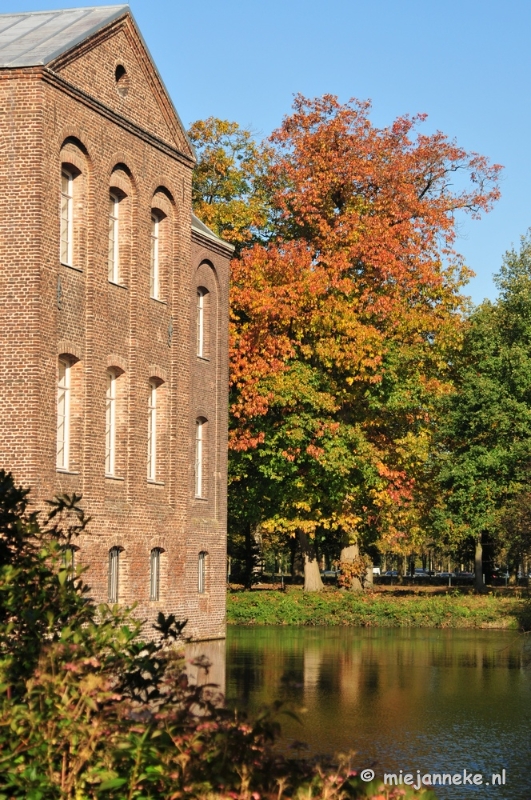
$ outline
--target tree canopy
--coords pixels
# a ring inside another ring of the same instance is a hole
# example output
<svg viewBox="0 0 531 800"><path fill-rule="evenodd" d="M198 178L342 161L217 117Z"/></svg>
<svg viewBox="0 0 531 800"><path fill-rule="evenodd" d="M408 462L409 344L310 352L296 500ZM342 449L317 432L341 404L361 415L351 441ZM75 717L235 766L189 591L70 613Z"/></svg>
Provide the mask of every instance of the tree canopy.
<svg viewBox="0 0 531 800"><path fill-rule="evenodd" d="M435 517L438 528L451 543L488 537L502 543L505 537L505 528L515 526L521 533L524 516L520 496L527 491L531 464L531 239L529 234L522 239L519 251L511 250L506 253L502 267L495 279L499 290L497 302L484 301L471 315L466 325L462 351L454 364L456 392L446 401L441 417L440 464L439 480L442 502L436 507Z"/></svg>
<svg viewBox="0 0 531 800"><path fill-rule="evenodd" d="M401 117L385 128L376 128L369 119L370 104L354 100L342 106L333 95L311 100L297 95L292 113L270 137L267 169L261 178L270 208L268 227L260 242L251 243L232 264L231 317L231 442L234 485L245 483L251 473L259 482L263 525L314 538L332 535L346 544L365 538L399 552L419 535L426 502L426 470L432 437L434 410L440 398L451 390L450 362L460 341L461 322L466 305L460 291L469 274L455 250L456 214L461 211L477 216L489 210L498 196L497 181L500 167L473 153L468 153L440 133L425 136L418 131L425 117ZM457 174L462 189L453 188Z"/></svg>

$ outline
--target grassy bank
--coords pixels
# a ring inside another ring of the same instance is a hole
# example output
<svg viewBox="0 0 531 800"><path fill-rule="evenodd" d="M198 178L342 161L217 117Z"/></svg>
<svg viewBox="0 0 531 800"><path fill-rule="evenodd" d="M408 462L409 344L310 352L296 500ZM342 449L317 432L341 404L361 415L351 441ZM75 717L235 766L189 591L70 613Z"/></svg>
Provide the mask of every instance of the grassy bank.
<svg viewBox="0 0 531 800"><path fill-rule="evenodd" d="M519 628L524 609L524 600L514 596L462 594L456 591L437 594L433 593L377 592L370 594L357 594L328 589L321 593L305 593L298 589L291 589L285 592L262 590L230 592L227 599L227 618L229 624L264 625L304 625L317 626L344 625L370 627L496 628Z"/></svg>

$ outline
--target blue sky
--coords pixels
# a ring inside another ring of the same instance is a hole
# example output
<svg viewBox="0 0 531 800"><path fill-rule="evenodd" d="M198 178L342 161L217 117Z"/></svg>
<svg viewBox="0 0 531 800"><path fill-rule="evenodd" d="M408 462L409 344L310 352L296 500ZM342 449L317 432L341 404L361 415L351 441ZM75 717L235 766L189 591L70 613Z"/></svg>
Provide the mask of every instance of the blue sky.
<svg viewBox="0 0 531 800"><path fill-rule="evenodd" d="M132 11L184 123L214 115L251 127L259 137L270 133L290 110L293 94L299 92L311 97L327 93L337 94L343 102L352 96L373 101L373 123L384 126L400 114L428 113L425 131L439 129L469 150L474 150L505 166L501 199L495 210L478 222L463 218L457 247L476 274L467 290L475 302L496 294L491 275L500 267L502 255L531 225L531 15L530 0L374 0L239 0L205 0L195 3L166 0L131 0ZM0 0L0 13L111 3L50 0Z"/></svg>

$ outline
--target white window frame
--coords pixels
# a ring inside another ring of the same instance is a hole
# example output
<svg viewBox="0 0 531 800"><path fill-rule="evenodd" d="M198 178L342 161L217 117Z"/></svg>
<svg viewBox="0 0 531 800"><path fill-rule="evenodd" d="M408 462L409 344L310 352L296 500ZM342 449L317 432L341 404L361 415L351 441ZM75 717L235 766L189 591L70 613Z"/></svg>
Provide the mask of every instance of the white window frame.
<svg viewBox="0 0 531 800"><path fill-rule="evenodd" d="M148 444L147 475L149 481L156 481L157 439L157 384L153 381L149 381L149 388L148 411Z"/></svg>
<svg viewBox="0 0 531 800"><path fill-rule="evenodd" d="M205 551L201 551L198 555L198 593L202 594L206 593L206 564L207 554Z"/></svg>
<svg viewBox="0 0 531 800"><path fill-rule="evenodd" d="M118 603L119 597L119 565L121 549L118 545L109 550L108 581L108 603Z"/></svg>
<svg viewBox="0 0 531 800"><path fill-rule="evenodd" d="M159 601L160 597L160 574L161 548L152 548L150 555L150 601Z"/></svg>
<svg viewBox="0 0 531 800"><path fill-rule="evenodd" d="M105 471L106 475L115 476L116 460L116 392L117 374L112 370L107 370L107 377L106 400L106 419L105 442L106 453L105 454Z"/></svg>
<svg viewBox="0 0 531 800"><path fill-rule="evenodd" d="M160 234L160 217L154 212L151 213L151 252L150 275L150 298L160 300L160 261L159 256Z"/></svg>
<svg viewBox="0 0 531 800"><path fill-rule="evenodd" d="M110 192L109 199L109 237L108 260L108 280L113 283L118 284L119 280L119 214L120 197L114 192Z"/></svg>
<svg viewBox="0 0 531 800"><path fill-rule="evenodd" d="M205 421L197 418L196 423L195 450L195 494L196 498L204 498L203 489L204 491L204 449L205 439L204 430Z"/></svg>
<svg viewBox="0 0 531 800"><path fill-rule="evenodd" d="M57 429L56 452L56 468L65 470L69 470L70 440L70 416L71 394L71 364L69 360L64 358L60 358L58 364L57 401Z"/></svg>
<svg viewBox="0 0 531 800"><path fill-rule="evenodd" d="M61 203L60 258L60 262L68 266L73 266L73 175L69 170L62 168L61 173Z"/></svg>
<svg viewBox="0 0 531 800"><path fill-rule="evenodd" d="M205 290L198 288L197 291L197 356L204 359L205 353Z"/></svg>

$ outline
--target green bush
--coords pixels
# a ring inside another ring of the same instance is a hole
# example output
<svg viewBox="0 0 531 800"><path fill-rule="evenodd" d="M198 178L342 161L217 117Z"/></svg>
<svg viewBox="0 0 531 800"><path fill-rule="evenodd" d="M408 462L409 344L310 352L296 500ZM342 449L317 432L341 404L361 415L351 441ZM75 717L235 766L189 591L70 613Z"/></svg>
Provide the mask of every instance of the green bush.
<svg viewBox="0 0 531 800"><path fill-rule="evenodd" d="M282 758L270 747L278 732L278 703L251 723L215 704L216 686L190 686L177 645L185 624L159 614L155 638L146 640L132 610L93 605L80 568L74 573L64 553L87 524L78 497L56 499L45 522L27 510L27 492L15 486L10 475L0 472L0 800L138 800L190 798L219 798L249 800L314 797L324 799L374 797L379 787L362 783L345 758L335 767L322 768L308 761ZM390 792L388 799L404 795Z"/></svg>
<svg viewBox="0 0 531 800"><path fill-rule="evenodd" d="M426 627L449 628L480 628L484 627L517 628L523 601L505 597L464 595L416 595L396 596L386 592L370 594L335 591L326 591L322 593L304 593L296 588L285 592L264 590L247 592L241 591L229 593L227 605L227 621L232 624L261 625L308 625L317 626L346 625L366 627Z"/></svg>

